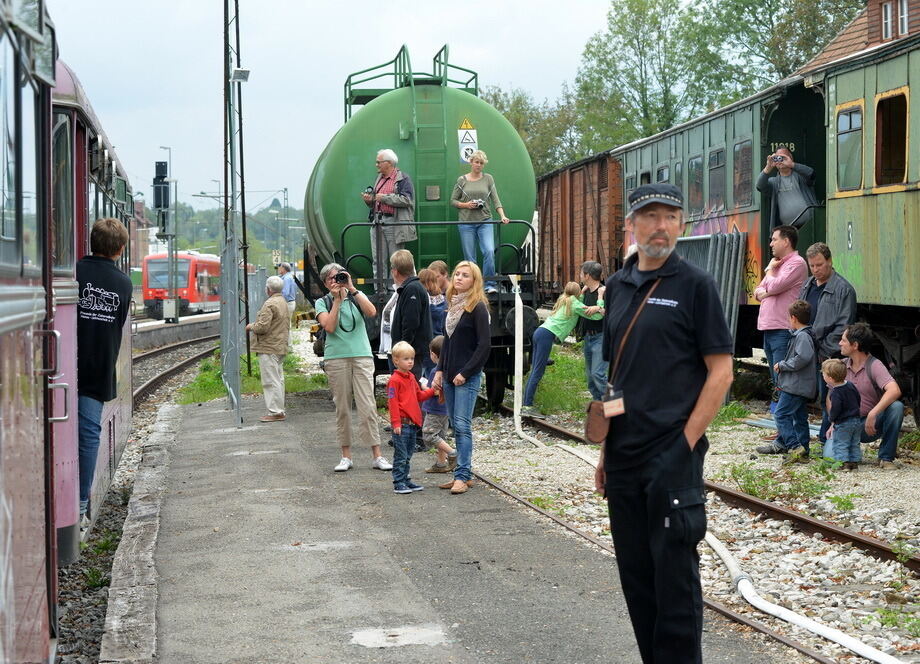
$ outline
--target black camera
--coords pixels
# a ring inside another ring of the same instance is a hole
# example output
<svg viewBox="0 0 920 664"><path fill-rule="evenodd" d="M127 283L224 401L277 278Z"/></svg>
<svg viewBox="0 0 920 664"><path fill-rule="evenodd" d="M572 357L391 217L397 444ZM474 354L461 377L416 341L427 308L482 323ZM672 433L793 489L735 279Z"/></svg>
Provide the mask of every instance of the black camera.
<svg viewBox="0 0 920 664"><path fill-rule="evenodd" d="M776 163L782 162L784 161L784 157L780 155L775 155L771 157L772 161Z"/></svg>
<svg viewBox="0 0 920 664"><path fill-rule="evenodd" d="M375 194L373 186L369 186L367 187L366 187L363 193L366 194L371 195Z"/></svg>
<svg viewBox="0 0 920 664"><path fill-rule="evenodd" d="M349 277L348 272L342 271L336 274L334 278L334 282L338 284L347 284Z"/></svg>
<svg viewBox="0 0 920 664"><path fill-rule="evenodd" d="M484 207L484 201L481 199L474 199L470 202L472 202L475 208L479 208L480 209Z"/></svg>

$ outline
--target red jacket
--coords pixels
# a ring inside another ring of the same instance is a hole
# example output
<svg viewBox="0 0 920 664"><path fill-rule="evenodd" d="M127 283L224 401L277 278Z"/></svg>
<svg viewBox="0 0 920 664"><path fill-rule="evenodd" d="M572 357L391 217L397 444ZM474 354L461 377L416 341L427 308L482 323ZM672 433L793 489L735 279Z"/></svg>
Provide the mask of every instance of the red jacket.
<svg viewBox="0 0 920 664"><path fill-rule="evenodd" d="M394 428L402 426L402 418L408 418L418 426L422 426L422 416L419 402L426 400L434 396L435 392L431 387L423 391L413 373L397 370L392 373L388 383L387 395L391 424Z"/></svg>

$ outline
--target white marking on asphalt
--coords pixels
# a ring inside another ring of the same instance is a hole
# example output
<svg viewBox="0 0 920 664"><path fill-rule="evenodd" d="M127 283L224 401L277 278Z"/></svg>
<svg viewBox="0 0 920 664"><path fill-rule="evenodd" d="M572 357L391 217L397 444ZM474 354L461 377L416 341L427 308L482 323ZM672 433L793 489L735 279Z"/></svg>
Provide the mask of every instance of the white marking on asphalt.
<svg viewBox="0 0 920 664"><path fill-rule="evenodd" d="M243 450L224 455L227 456L246 456L253 455L276 454L281 453L281 450L261 450L255 451Z"/></svg>
<svg viewBox="0 0 920 664"><path fill-rule="evenodd" d="M352 548L355 543L348 541L327 541L325 542L295 542L289 545L285 545L280 548L283 550L305 552L322 552Z"/></svg>
<svg viewBox="0 0 920 664"><path fill-rule="evenodd" d="M249 489L245 490L250 493L258 493L281 492L288 492L306 490L308 490L312 487L304 486L297 486L299 487L279 488L269 488Z"/></svg>
<svg viewBox="0 0 920 664"><path fill-rule="evenodd" d="M435 624L426 624L414 626L403 626L390 629L369 629L353 632L351 643L369 648L378 648L415 645L425 645L432 646L442 644L447 640L442 626Z"/></svg>

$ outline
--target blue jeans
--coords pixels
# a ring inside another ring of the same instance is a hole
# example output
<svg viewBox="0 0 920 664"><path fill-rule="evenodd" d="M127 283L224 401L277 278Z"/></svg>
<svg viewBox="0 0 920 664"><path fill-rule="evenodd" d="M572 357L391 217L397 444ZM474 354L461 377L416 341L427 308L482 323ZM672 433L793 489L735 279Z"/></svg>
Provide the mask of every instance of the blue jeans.
<svg viewBox="0 0 920 664"><path fill-rule="evenodd" d="M776 375L773 368L774 364L783 360L785 356L791 337L791 332L785 329L763 330L763 346L768 366L772 386L776 387ZM771 399L770 410L775 415L776 404Z"/></svg>
<svg viewBox="0 0 920 664"><path fill-rule="evenodd" d="M482 372L471 377L461 386L456 386L451 382L453 377L443 376L443 387L446 405L450 421L455 433L455 445L457 453L457 465L454 471L454 480L469 481L471 477L471 463L473 443L471 422L476 401L482 379Z"/></svg>
<svg viewBox="0 0 920 664"><path fill-rule="evenodd" d="M84 395L78 395L78 419L79 441L78 445L79 461L79 494L81 515L85 513L89 498L93 480L100 441L101 429L101 417L103 406L103 402Z"/></svg>
<svg viewBox="0 0 920 664"><path fill-rule="evenodd" d="M834 424L831 449L832 459L843 462L861 462L861 450L860 446L861 432L864 432L864 418L854 417Z"/></svg>
<svg viewBox="0 0 920 664"><path fill-rule="evenodd" d="M410 463L416 444L416 439L419 429L416 425L403 423L400 434L392 433L392 440L394 451L392 474L394 486L405 483L411 479L410 474Z"/></svg>
<svg viewBox="0 0 920 664"><path fill-rule="evenodd" d="M601 400L606 389L608 362L603 360L602 346L603 336L601 332L585 335L583 342L583 350L585 362L585 372L588 389L594 400Z"/></svg>
<svg viewBox="0 0 920 664"><path fill-rule="evenodd" d="M471 223L469 224L459 224L459 230L463 255L466 261L476 262L476 246L478 238L479 248L483 255L482 272L484 276L489 277L495 275L495 243L493 225L486 223ZM485 280L485 286L495 287L496 283L494 279ZM492 222L488 218L485 222Z"/></svg>
<svg viewBox="0 0 920 664"><path fill-rule="evenodd" d="M774 418L779 436L778 440L788 451L802 445L808 454L810 433L807 416L807 404L809 400L805 397L781 391L774 416Z"/></svg>
<svg viewBox="0 0 920 664"><path fill-rule="evenodd" d="M896 400L889 405L876 419L876 434L871 436L865 431L865 417L859 419L862 425L861 442L866 443L881 439L878 455L879 461L893 461L896 457L898 437L903 420L904 406L903 402Z"/></svg>
<svg viewBox="0 0 920 664"><path fill-rule="evenodd" d="M543 327L539 327L532 335L531 368L524 392L523 401L523 406L532 406L535 394L540 381L543 377L555 337L553 333Z"/></svg>

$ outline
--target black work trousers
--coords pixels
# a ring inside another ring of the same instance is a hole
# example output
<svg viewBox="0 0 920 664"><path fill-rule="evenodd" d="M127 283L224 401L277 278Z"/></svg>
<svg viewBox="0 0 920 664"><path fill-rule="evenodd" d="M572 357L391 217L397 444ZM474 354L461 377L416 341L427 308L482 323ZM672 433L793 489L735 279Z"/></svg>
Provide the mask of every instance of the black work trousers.
<svg viewBox="0 0 920 664"><path fill-rule="evenodd" d="M703 461L709 443L703 436L692 451L682 433L679 438L641 466L606 473L606 490L612 533L620 579L643 664L700 664L703 609L697 545L706 532L705 497L703 482Z"/></svg>

